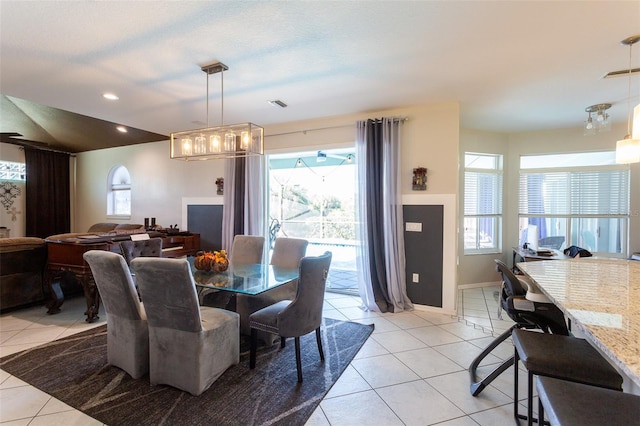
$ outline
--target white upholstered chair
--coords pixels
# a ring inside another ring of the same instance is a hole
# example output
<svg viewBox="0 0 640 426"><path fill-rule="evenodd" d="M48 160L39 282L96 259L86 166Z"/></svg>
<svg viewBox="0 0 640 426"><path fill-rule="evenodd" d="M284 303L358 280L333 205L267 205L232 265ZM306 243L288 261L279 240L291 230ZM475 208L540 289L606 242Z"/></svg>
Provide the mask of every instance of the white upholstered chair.
<svg viewBox="0 0 640 426"><path fill-rule="evenodd" d="M189 265L186 259L139 257L131 261L131 268L137 278L137 283L146 307L149 326L150 380L152 385L165 384L181 389L197 396L210 387L230 366L239 363L239 318L237 313L220 309L199 306L195 285Z"/></svg>
<svg viewBox="0 0 640 426"><path fill-rule="evenodd" d="M140 301L128 267L123 257L116 253L99 250L92 250L84 253L83 257L90 267L107 315L107 358L109 364L120 368L128 373L135 379L139 378L149 371L149 339L148 326L144 307Z"/></svg>
<svg viewBox="0 0 640 426"><path fill-rule="evenodd" d="M315 257L304 257L300 262L299 268L300 272L296 297L293 301L285 300L259 310L250 315L251 338L250 357L250 369L255 368L258 330L279 335L281 339L281 347L285 347L285 339L291 337L295 338L295 348L298 382L303 382L300 349L300 337L309 333L315 331L320 360L324 360L320 329L322 322L322 314L325 286L332 256L330 252L326 252L322 255Z"/></svg>

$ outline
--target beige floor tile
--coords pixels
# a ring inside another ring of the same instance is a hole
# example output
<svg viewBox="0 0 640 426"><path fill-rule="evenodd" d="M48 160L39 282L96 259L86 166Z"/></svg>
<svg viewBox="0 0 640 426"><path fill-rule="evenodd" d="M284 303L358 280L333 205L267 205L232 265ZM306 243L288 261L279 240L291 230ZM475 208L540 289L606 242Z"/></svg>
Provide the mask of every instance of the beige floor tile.
<svg viewBox="0 0 640 426"><path fill-rule="evenodd" d="M314 411L305 424L305 426L331 426L320 406L318 406Z"/></svg>
<svg viewBox="0 0 640 426"><path fill-rule="evenodd" d="M375 317L379 317L381 315L377 312L369 311L364 310L359 307L346 307L344 308L340 308L340 312L347 318L350 320L355 320Z"/></svg>
<svg viewBox="0 0 640 426"><path fill-rule="evenodd" d="M354 358L355 359L365 358L382 355L389 354L389 351L387 350L375 340L370 338L363 345L359 351Z"/></svg>
<svg viewBox="0 0 640 426"><path fill-rule="evenodd" d="M355 359L351 364L356 371L364 378L371 387L375 389L381 387L397 384L420 379L421 378L392 354L359 359Z"/></svg>
<svg viewBox="0 0 640 426"><path fill-rule="evenodd" d="M434 349L443 355L465 368L469 367L473 361L483 350L467 341L461 341L453 343L434 347ZM496 364L501 362L503 360L491 354L489 354L481 363L480 365Z"/></svg>
<svg viewBox="0 0 640 426"><path fill-rule="evenodd" d="M384 332L373 334L371 338L376 341L391 353L406 351L426 347L425 343L410 334L404 330L400 330L396 331Z"/></svg>
<svg viewBox="0 0 640 426"><path fill-rule="evenodd" d="M462 322L453 323L445 324L439 326L440 328L449 332L463 339L468 340L484 338L489 334L484 328L471 326L466 324Z"/></svg>
<svg viewBox="0 0 640 426"><path fill-rule="evenodd" d="M386 319L394 324L401 329L406 329L415 328L433 325L434 324L425 319L417 315L413 312L403 312L401 313L395 314L385 317Z"/></svg>
<svg viewBox="0 0 640 426"><path fill-rule="evenodd" d="M496 389L490 386L484 389L480 395L475 397L471 395L470 388L469 375L467 371L463 371L446 375L425 379L428 383L434 387L458 407L466 413L470 414L485 410L510 403L511 399L503 393Z"/></svg>
<svg viewBox="0 0 640 426"><path fill-rule="evenodd" d="M482 426L512 426L515 422L513 415L513 407L511 404L507 404L484 411L473 414L470 417L475 421Z"/></svg>
<svg viewBox="0 0 640 426"><path fill-rule="evenodd" d="M437 326L430 326L407 330L407 332L430 346L434 346L462 341L462 339L447 331Z"/></svg>
<svg viewBox="0 0 640 426"><path fill-rule="evenodd" d="M427 378L451 373L464 370L464 368L438 352L432 348L423 348L394 354L397 358L422 378Z"/></svg>
<svg viewBox="0 0 640 426"><path fill-rule="evenodd" d="M370 390L372 389L360 374L350 365L349 365L327 394L325 398L327 399L359 392Z"/></svg>
<svg viewBox="0 0 640 426"><path fill-rule="evenodd" d="M380 396L406 425L429 425L461 416L465 414L458 408L441 394L423 380L415 381L387 387L376 390Z"/></svg>
<svg viewBox="0 0 640 426"><path fill-rule="evenodd" d="M35 416L45 405L51 396L31 386L22 386L20 387L5 389L0 389L0 401L2 401L2 410L0 410L0 422L22 419Z"/></svg>
<svg viewBox="0 0 640 426"><path fill-rule="evenodd" d="M374 317L355 320L353 321L363 324L374 324L375 326L373 333L381 333L391 331L396 331L401 329L390 321L385 318L381 316L382 317Z"/></svg>
<svg viewBox="0 0 640 426"><path fill-rule="evenodd" d="M380 397L375 391L366 391L335 398L323 400L320 404L324 413L332 426L354 426L371 425L375 424L387 426L404 425L398 417Z"/></svg>

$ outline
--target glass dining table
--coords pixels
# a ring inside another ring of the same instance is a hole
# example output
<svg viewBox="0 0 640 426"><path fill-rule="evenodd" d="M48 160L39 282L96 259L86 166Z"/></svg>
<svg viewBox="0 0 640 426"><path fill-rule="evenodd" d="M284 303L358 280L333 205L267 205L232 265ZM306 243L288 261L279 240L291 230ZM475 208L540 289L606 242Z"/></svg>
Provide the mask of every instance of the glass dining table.
<svg viewBox="0 0 640 426"><path fill-rule="evenodd" d="M229 268L223 272L209 272L197 270L194 265L194 256L187 257L199 295L208 290L216 290L249 295L257 295L274 289L295 280L299 278L299 270L282 268L268 264L240 264L236 265L230 264Z"/></svg>

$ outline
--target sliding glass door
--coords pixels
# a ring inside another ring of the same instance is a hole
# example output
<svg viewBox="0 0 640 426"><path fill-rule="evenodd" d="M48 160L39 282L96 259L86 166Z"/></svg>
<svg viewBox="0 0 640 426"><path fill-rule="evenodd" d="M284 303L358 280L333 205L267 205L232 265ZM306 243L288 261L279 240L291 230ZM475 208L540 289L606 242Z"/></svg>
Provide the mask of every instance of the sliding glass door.
<svg viewBox="0 0 640 426"><path fill-rule="evenodd" d="M269 183L269 242L271 248L276 237L288 237L303 238L309 241L307 255L318 255L328 250L333 253L332 263L327 285L329 290L357 292L355 218L355 195L356 161L353 148L268 155Z"/></svg>

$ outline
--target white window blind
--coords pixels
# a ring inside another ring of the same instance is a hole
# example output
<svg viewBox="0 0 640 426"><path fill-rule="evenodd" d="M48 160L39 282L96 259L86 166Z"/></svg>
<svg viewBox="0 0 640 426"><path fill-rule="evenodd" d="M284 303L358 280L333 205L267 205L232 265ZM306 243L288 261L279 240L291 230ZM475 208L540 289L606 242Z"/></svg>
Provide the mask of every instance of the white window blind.
<svg viewBox="0 0 640 426"><path fill-rule="evenodd" d="M464 254L498 253L501 249L502 221L502 195L503 189L502 156L494 154L465 153L464 196Z"/></svg>
<svg viewBox="0 0 640 426"><path fill-rule="evenodd" d="M521 172L520 181L519 215L547 215L592 216L629 215L629 170L595 170L593 171L578 171L535 173Z"/></svg>
<svg viewBox="0 0 640 426"><path fill-rule="evenodd" d="M467 171L465 174L464 216L501 215L502 213L502 175L494 172L477 172Z"/></svg>

